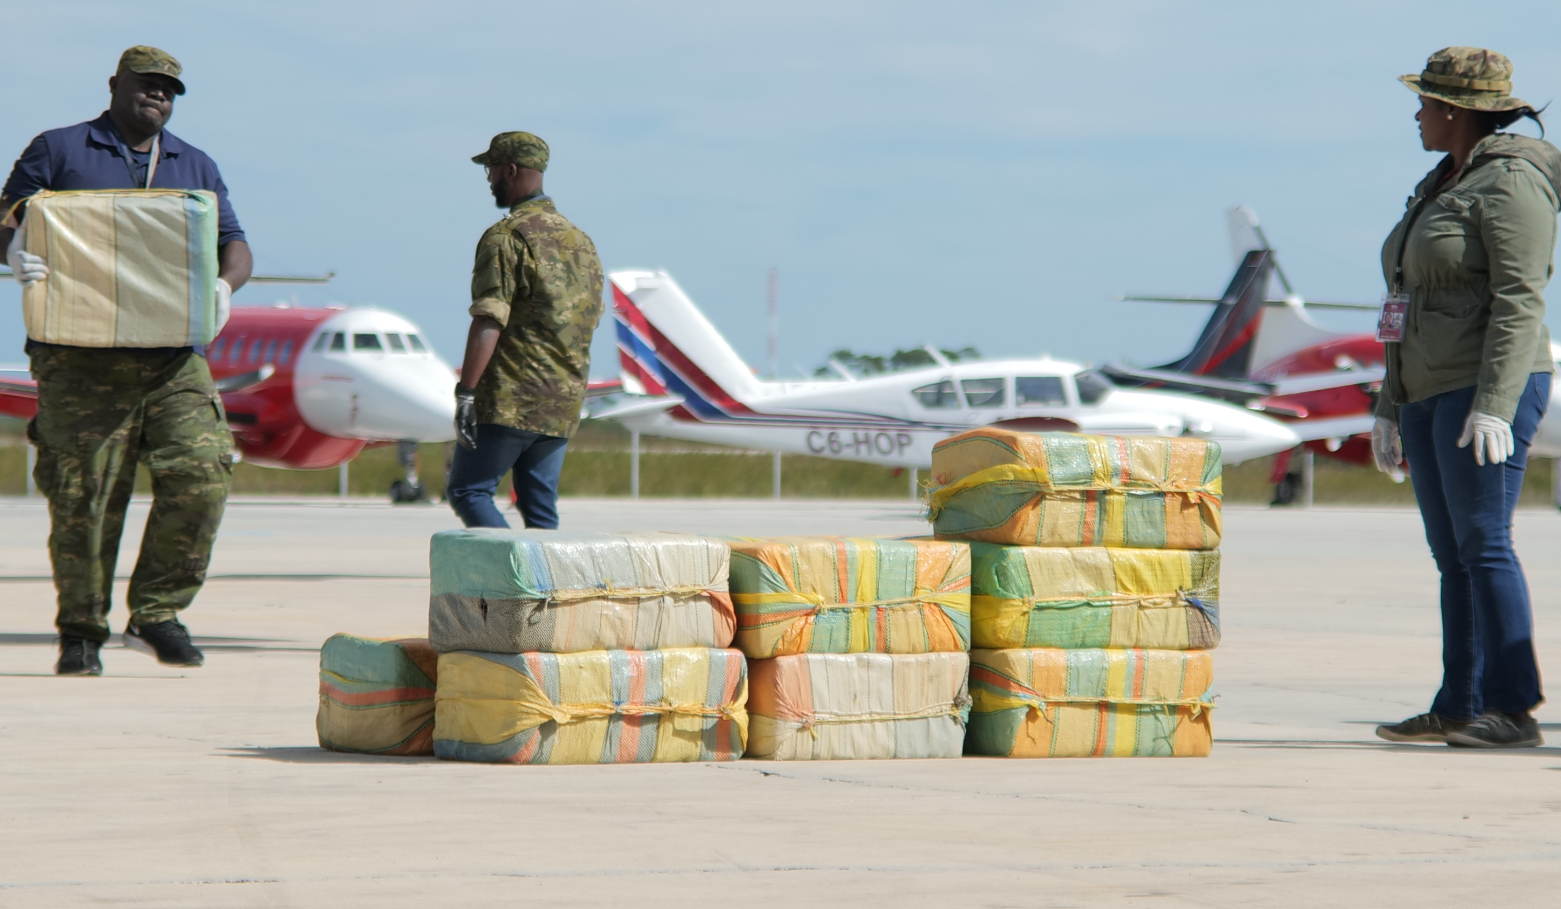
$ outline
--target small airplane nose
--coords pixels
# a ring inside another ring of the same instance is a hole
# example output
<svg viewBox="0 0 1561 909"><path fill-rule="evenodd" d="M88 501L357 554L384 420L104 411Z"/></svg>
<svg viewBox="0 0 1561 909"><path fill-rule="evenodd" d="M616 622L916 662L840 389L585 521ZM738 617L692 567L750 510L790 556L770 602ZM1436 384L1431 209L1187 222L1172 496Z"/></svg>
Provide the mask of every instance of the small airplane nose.
<svg viewBox="0 0 1561 909"><path fill-rule="evenodd" d="M439 360L386 358L360 370L355 428L360 434L389 439L412 439L428 442L448 441L454 439L455 404L453 394L455 373Z"/></svg>

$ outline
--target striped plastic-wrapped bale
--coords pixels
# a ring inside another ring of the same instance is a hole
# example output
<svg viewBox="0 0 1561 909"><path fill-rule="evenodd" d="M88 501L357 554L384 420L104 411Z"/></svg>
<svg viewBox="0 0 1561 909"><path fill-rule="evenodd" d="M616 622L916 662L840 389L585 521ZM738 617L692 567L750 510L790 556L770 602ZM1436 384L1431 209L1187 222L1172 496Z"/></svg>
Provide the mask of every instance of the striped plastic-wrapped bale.
<svg viewBox="0 0 1561 909"><path fill-rule="evenodd" d="M737 614L736 646L752 659L804 653L916 653L970 649L970 560L968 544L940 541L818 537L732 540L731 591Z"/></svg>
<svg viewBox="0 0 1561 909"><path fill-rule="evenodd" d="M1154 550L1095 547L1035 547L972 543L972 643L977 648L1059 647L1064 648L1146 648L1180 650L1210 650L1219 644L1219 551Z"/></svg>
<svg viewBox="0 0 1561 909"><path fill-rule="evenodd" d="M393 755L424 755L432 753L438 655L424 638L374 639L336 633L321 647L319 705L316 724L320 745L328 750Z"/></svg>
<svg viewBox="0 0 1561 909"><path fill-rule="evenodd" d="M469 529L435 533L431 543L430 640L439 652L469 650L498 653L567 652L619 649L647 650L671 647L727 647L732 641L735 620L727 586L729 551L725 541L677 533L571 533L493 529Z"/></svg>
<svg viewBox="0 0 1561 909"><path fill-rule="evenodd" d="M803 654L752 661L748 757L777 760L827 760L960 757L970 703L967 682L969 655L960 651L913 654Z"/></svg>
<svg viewBox="0 0 1561 909"><path fill-rule="evenodd" d="M984 427L938 442L933 451L933 478L938 487L931 494L930 515L938 538L1036 546L1104 546L1163 549L1204 550L1217 548L1221 531L1221 465L1219 444L1195 438L1116 437L1063 433L1024 433Z"/></svg>
<svg viewBox="0 0 1561 909"><path fill-rule="evenodd" d="M186 347L210 342L216 334L216 284L218 268L216 195L208 191L156 189L42 192L28 198L24 221L26 250L47 260L49 277L22 289L23 314L29 338L42 342L92 348Z"/></svg>
<svg viewBox="0 0 1561 909"><path fill-rule="evenodd" d="M649 651L616 650L563 654L533 652L517 654L461 652L440 654L434 750L440 758L481 762L551 764L669 762L734 760L742 756L747 737L747 679L744 656L734 649L680 648Z"/></svg>
<svg viewBox="0 0 1561 909"><path fill-rule="evenodd" d="M1208 651L1129 650L1036 648L972 651L970 685L972 703L966 747L968 754L1013 757L1206 756L1212 748L1209 689L1212 679L1212 656Z"/></svg>

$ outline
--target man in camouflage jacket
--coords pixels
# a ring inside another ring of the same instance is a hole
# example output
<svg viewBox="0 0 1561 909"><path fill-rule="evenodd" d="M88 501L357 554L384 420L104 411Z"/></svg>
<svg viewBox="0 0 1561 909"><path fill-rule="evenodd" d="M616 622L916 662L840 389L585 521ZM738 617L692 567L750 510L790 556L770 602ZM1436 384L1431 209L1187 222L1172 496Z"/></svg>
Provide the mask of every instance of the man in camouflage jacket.
<svg viewBox="0 0 1561 909"><path fill-rule="evenodd" d="M545 142L528 132L508 132L494 137L488 150L471 160L485 166L496 204L510 213L485 231L478 243L472 281L471 326L460 380L456 388L458 448L452 466L446 497L466 526L509 527L492 498L504 473L512 471L518 506L527 528L557 528L557 489L568 439L578 426L588 380L591 338L603 312L603 272L592 240L559 213L541 187L550 152Z"/></svg>

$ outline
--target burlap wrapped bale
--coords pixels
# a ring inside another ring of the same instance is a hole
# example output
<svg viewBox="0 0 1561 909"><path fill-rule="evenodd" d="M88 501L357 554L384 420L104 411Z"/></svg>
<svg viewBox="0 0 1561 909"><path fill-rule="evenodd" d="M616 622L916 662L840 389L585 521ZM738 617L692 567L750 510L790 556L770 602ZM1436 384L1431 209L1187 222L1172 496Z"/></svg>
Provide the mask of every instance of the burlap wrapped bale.
<svg viewBox="0 0 1561 909"><path fill-rule="evenodd" d="M431 755L438 656L425 638L373 639L338 633L327 640L321 649L317 731L320 745L330 750L391 755Z"/></svg>
<svg viewBox="0 0 1561 909"><path fill-rule="evenodd" d="M677 533L577 533L543 530L467 529L435 533L431 543L430 640L439 652L466 650L497 653L558 652L622 649L645 650L673 647L724 647L731 644L735 619L727 587L729 549L721 540Z"/></svg>
<svg viewBox="0 0 1561 909"><path fill-rule="evenodd" d="M969 650L970 638L969 590L970 568L968 545L955 542L824 537L789 537L770 539L732 539L731 591L737 614L736 644L750 659L804 653L913 653Z"/></svg>
<svg viewBox="0 0 1561 909"><path fill-rule="evenodd" d="M1195 438L1113 437L1066 433L1024 433L984 427L952 437L934 446L932 473L937 487L930 496L930 515L938 538L1040 546L1107 546L1137 548L1205 550L1217 548L1221 531L1221 465L1219 444Z"/></svg>

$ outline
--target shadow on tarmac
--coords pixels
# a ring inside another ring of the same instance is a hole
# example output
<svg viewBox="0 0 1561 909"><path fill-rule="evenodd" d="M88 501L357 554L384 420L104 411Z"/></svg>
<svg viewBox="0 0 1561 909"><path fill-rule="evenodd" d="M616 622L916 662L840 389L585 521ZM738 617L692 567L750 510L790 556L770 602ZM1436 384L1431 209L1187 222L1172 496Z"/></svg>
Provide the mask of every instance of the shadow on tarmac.
<svg viewBox="0 0 1561 909"><path fill-rule="evenodd" d="M366 754L339 752L327 750L318 746L247 746L221 749L224 756L233 758L256 759L295 764L320 764L349 763L353 764L394 762L401 763L430 763L439 760L430 755L417 756Z"/></svg>

